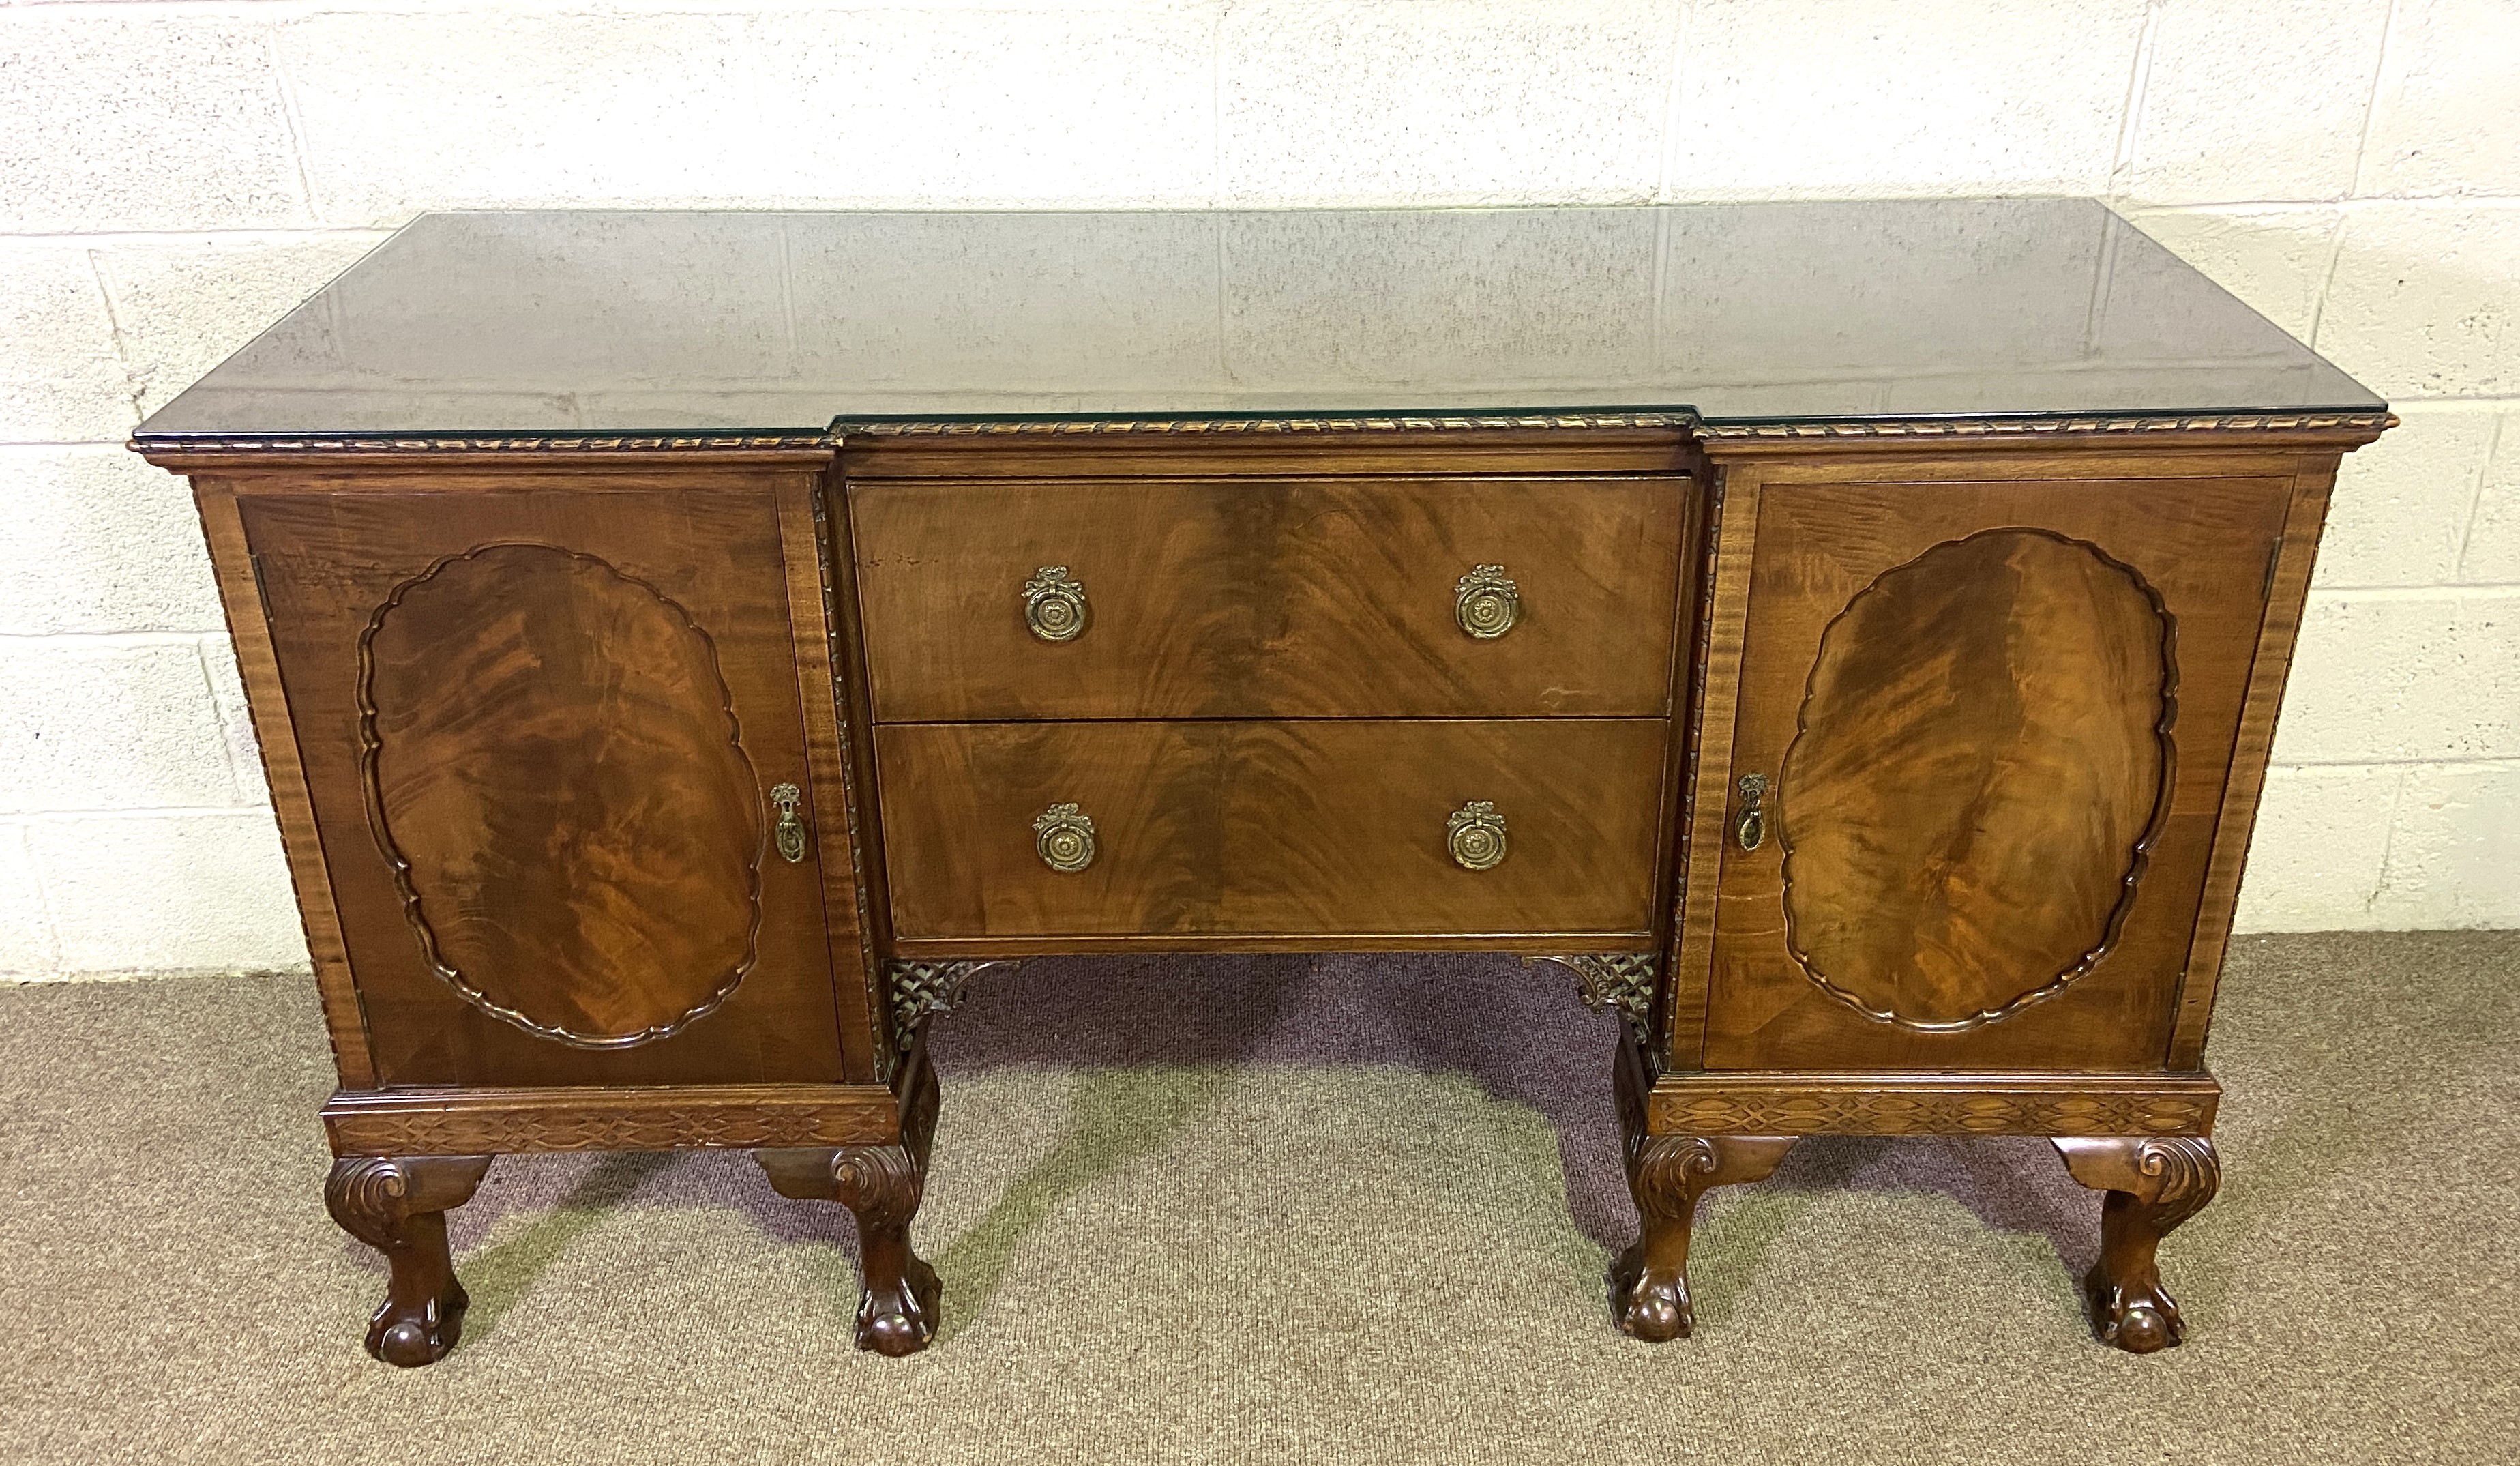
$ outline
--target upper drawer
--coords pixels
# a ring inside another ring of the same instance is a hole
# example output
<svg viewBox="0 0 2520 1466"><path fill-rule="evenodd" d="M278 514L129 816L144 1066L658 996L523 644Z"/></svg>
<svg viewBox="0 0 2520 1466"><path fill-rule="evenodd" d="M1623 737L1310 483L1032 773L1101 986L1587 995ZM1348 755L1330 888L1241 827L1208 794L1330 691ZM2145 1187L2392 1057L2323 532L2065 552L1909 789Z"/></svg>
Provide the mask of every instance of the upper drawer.
<svg viewBox="0 0 2520 1466"><path fill-rule="evenodd" d="M848 493L875 714L881 721L1199 717L1663 715L1669 698L1688 479L1660 478L915 482L855 483ZM1067 586L1052 584L1029 615L1027 585L1055 566L1083 601L1083 629L1058 640ZM1511 592L1485 589L1479 568L1498 566Z"/></svg>

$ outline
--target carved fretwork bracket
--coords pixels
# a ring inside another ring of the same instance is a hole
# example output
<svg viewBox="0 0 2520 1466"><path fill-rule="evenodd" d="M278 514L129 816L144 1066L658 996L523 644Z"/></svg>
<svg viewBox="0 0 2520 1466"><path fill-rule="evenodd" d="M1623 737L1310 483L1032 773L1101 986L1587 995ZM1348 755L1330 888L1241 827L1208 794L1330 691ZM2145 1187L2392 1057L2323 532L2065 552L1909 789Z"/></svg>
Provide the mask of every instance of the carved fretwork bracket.
<svg viewBox="0 0 2520 1466"><path fill-rule="evenodd" d="M951 1013L961 1004L968 979L983 969L1015 965L1018 959L993 959L937 961L895 959L886 964L885 973L896 1053L907 1053L921 1025L931 1016Z"/></svg>
<svg viewBox="0 0 2520 1466"><path fill-rule="evenodd" d="M1589 1007L1621 1015L1633 1031L1644 1055L1659 1055L1661 1046L1654 1041L1650 1024L1660 970L1660 954L1649 953L1548 955L1524 958L1526 964L1546 962L1558 965L1575 974L1580 993Z"/></svg>

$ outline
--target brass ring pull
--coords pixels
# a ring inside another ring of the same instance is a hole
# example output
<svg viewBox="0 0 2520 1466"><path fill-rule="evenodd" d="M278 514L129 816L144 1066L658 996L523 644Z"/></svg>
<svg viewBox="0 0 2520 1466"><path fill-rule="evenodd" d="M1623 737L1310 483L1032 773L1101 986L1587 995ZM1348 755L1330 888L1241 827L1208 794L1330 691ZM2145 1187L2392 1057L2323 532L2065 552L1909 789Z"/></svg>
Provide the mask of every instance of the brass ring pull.
<svg viewBox="0 0 2520 1466"><path fill-rule="evenodd" d="M1501 565L1478 565L1457 582L1457 619L1462 629L1475 639L1488 640L1500 638L1512 628L1520 614L1517 589Z"/></svg>
<svg viewBox="0 0 2520 1466"><path fill-rule="evenodd" d="M1756 850L1763 844L1768 820L1761 804L1770 787L1769 781L1763 774L1754 773L1743 776L1737 783L1743 805L1736 822L1735 834L1738 845L1745 851Z"/></svg>
<svg viewBox="0 0 2520 1466"><path fill-rule="evenodd" d="M1029 630L1037 639L1054 643L1073 640L1087 628L1089 610L1082 584L1070 576L1066 566L1041 566L1024 586L1024 616Z"/></svg>
<svg viewBox="0 0 2520 1466"><path fill-rule="evenodd" d="M1034 822L1037 854L1051 870L1062 873L1080 872L1090 866L1097 854L1092 819L1080 812L1077 803L1063 802L1050 805Z"/></svg>
<svg viewBox="0 0 2520 1466"><path fill-rule="evenodd" d="M1452 858L1463 868L1474 872L1488 870L1500 864L1508 854L1507 823L1491 801L1472 801L1448 816L1448 843Z"/></svg>
<svg viewBox="0 0 2520 1466"><path fill-rule="evenodd" d="M781 856L790 863L802 862L806 848L806 832L798 814L802 792L793 783L780 783L770 792L770 799L778 813L773 834L776 848Z"/></svg>

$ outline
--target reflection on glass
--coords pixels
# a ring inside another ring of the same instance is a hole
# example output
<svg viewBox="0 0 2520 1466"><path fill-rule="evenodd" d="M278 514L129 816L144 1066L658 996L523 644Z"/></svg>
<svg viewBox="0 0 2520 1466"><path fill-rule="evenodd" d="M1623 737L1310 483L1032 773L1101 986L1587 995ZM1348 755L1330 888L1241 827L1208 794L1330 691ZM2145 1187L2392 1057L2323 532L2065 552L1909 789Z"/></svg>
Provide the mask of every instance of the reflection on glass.
<svg viewBox="0 0 2520 1466"><path fill-rule="evenodd" d="M141 435L749 431L818 433L835 419L1693 409L1712 422L1951 415L2379 408L2379 399L2124 221L2088 200L1734 205L1631 208L1044 213L502 212L424 215L143 425Z"/></svg>

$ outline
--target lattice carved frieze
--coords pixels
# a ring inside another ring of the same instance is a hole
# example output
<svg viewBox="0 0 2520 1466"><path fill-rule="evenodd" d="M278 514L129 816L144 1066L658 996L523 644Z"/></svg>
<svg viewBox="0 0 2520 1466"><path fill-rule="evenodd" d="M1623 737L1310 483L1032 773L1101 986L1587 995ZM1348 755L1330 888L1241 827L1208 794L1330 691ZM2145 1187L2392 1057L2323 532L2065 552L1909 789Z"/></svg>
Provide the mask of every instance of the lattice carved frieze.
<svg viewBox="0 0 2520 1466"><path fill-rule="evenodd" d="M2215 1108L2212 1098L2173 1094L2014 1093L1963 1092L1709 1090L1657 1093L1653 1098L1652 1129L1665 1133L1766 1134L1894 1134L1961 1133L2054 1135L2182 1135L2210 1131Z"/></svg>
<svg viewBox="0 0 2520 1466"><path fill-rule="evenodd" d="M854 1107L738 1106L658 1104L631 1110L588 1111L378 1111L329 1118L338 1150L383 1155L428 1155L454 1153L527 1153L864 1144L873 1124L868 1111Z"/></svg>

